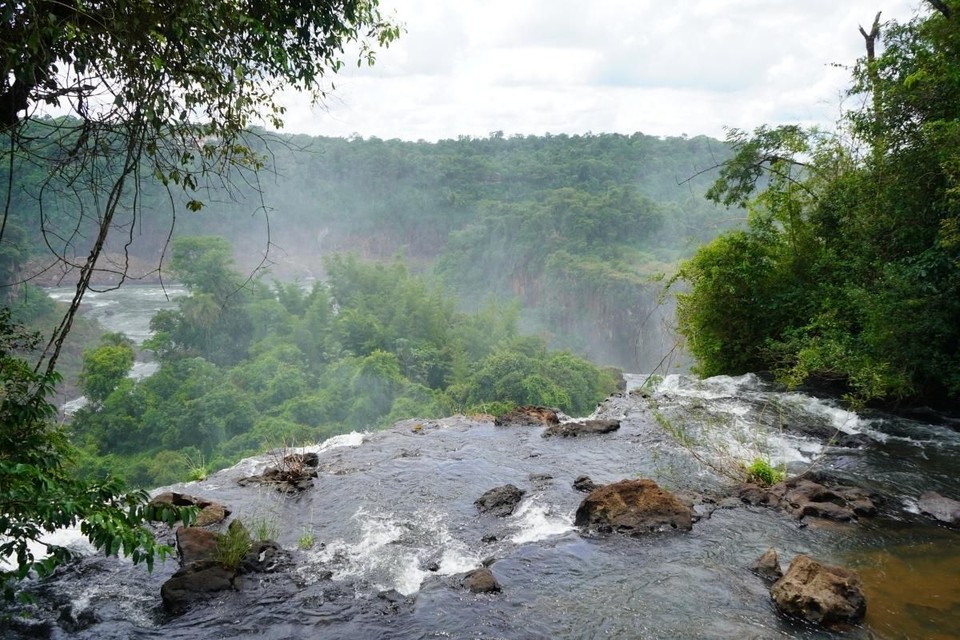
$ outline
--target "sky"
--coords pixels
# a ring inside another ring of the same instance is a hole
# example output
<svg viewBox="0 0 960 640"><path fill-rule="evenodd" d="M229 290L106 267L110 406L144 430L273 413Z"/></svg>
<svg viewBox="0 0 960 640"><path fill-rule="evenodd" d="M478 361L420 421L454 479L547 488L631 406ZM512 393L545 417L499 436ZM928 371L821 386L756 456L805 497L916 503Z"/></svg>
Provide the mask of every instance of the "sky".
<svg viewBox="0 0 960 640"><path fill-rule="evenodd" d="M832 127L848 100L842 96L849 79L849 67L865 50L859 24L868 31L878 10L882 20L909 20L922 0L380 0L381 9L406 28L400 39L378 54L375 67L358 69L349 64L334 79L335 88L323 105L312 106L302 95L287 94L285 131L330 136L436 141L461 136L484 137L501 130L505 135L601 133L641 133L658 136L705 135L722 138L726 127L749 129L764 124L796 123Z"/></svg>

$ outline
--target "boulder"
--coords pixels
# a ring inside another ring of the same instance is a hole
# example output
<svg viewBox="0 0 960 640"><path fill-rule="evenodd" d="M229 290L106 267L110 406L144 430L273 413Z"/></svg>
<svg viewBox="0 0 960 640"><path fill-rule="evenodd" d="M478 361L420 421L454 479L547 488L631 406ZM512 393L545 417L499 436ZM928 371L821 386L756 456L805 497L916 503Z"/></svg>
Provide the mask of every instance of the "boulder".
<svg viewBox="0 0 960 640"><path fill-rule="evenodd" d="M927 491L922 494L919 499L918 506L922 513L950 526L960 526L960 501L948 498L934 491Z"/></svg>
<svg viewBox="0 0 960 640"><path fill-rule="evenodd" d="M560 421L557 412L552 409L540 406L527 405L518 407L513 410L494 419L494 424L498 426L549 426L558 425Z"/></svg>
<svg viewBox="0 0 960 640"><path fill-rule="evenodd" d="M551 437L555 436L564 437L576 437L609 433L619 429L621 425L620 420L608 419L602 419L598 420L588 420L580 422L568 422L548 427L543 433L541 437Z"/></svg>
<svg viewBox="0 0 960 640"><path fill-rule="evenodd" d="M505 517L512 514L516 506L520 501L525 492L512 484L508 484L503 486L492 489L486 492L479 498L474 503L481 513L488 513L500 517Z"/></svg>
<svg viewBox="0 0 960 640"><path fill-rule="evenodd" d="M181 613L197 602L206 599L210 594L235 588L236 573L224 568L212 560L190 563L178 571L161 586L161 596L164 607L169 613Z"/></svg>
<svg viewBox="0 0 960 640"><path fill-rule="evenodd" d="M468 572L465 576L462 583L464 587L473 593L495 593L501 591L501 587L490 569L486 567L484 567Z"/></svg>
<svg viewBox="0 0 960 640"><path fill-rule="evenodd" d="M223 520L231 514L231 510L224 505L205 498L177 492L163 492L151 499L149 506L168 505L180 507L189 506L196 506L199 510L197 517L197 526L205 526L217 523Z"/></svg>
<svg viewBox="0 0 960 640"><path fill-rule="evenodd" d="M245 556L241 564L241 571L245 573L273 573L285 570L293 567L293 562L291 554L274 541L270 540L253 541L251 547Z"/></svg>
<svg viewBox="0 0 960 640"><path fill-rule="evenodd" d="M756 506L779 507L799 519L814 517L842 522L853 521L859 517L876 515L877 509L872 497L862 488L828 484L801 477L792 479L770 487L764 487L751 483L742 484L738 493L742 502Z"/></svg>
<svg viewBox="0 0 960 640"><path fill-rule="evenodd" d="M783 574L775 548L771 547L757 560L751 568L752 571L769 582L773 582L781 578Z"/></svg>
<svg viewBox="0 0 960 640"><path fill-rule="evenodd" d="M575 525L605 532L613 531L633 535L640 535L651 532L675 530L687 531L692 528L692 511L690 507L649 479L625 480L595 489L580 503L575 516Z"/></svg>
<svg viewBox="0 0 960 640"><path fill-rule="evenodd" d="M580 475L574 481L572 487L576 490L581 492L590 493L601 486L592 481L587 475Z"/></svg>
<svg viewBox="0 0 960 640"><path fill-rule="evenodd" d="M784 576L775 582L771 588L771 596L778 610L787 615L811 622L828 626L839 623L855 623L863 619L866 611L866 603L860 578L856 572L842 567L825 565L801 554L794 558Z"/></svg>
<svg viewBox="0 0 960 640"><path fill-rule="evenodd" d="M176 543L179 561L182 567L194 562L211 560L215 559L217 547L216 534L209 530L196 527L179 527L176 532Z"/></svg>

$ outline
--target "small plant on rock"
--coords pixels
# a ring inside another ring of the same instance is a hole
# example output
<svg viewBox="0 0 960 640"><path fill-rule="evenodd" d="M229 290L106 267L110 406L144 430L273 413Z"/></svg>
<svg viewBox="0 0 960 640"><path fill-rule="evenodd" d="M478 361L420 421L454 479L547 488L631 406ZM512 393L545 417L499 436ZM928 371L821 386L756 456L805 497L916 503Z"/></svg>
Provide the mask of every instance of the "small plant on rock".
<svg viewBox="0 0 960 640"><path fill-rule="evenodd" d="M316 539L314 532L308 529L304 529L299 538L297 544L298 548L305 551L311 549L315 545Z"/></svg>
<svg viewBox="0 0 960 640"><path fill-rule="evenodd" d="M771 486L783 481L786 475L785 470L780 467L775 467L771 465L769 461L761 458L756 458L750 465L745 467L748 481L754 482L763 486Z"/></svg>
<svg viewBox="0 0 960 640"><path fill-rule="evenodd" d="M259 516L253 519L251 527L252 533L252 538L257 541L261 541L273 540L275 541L280 532L280 524L275 520L271 519L267 516Z"/></svg>
<svg viewBox="0 0 960 640"><path fill-rule="evenodd" d="M240 520L235 519L230 524L225 534L216 534L216 552L215 559L224 568L231 571L237 571L252 546L251 536Z"/></svg>

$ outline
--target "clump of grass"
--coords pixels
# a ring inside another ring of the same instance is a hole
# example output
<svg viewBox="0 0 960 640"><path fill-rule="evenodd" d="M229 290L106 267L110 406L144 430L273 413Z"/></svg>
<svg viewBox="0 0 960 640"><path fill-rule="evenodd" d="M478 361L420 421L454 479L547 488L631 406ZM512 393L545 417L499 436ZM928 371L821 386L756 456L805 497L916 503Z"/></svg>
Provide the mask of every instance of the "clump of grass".
<svg viewBox="0 0 960 640"><path fill-rule="evenodd" d="M313 531L305 528L298 539L297 545L300 550L309 550L315 545L316 537Z"/></svg>
<svg viewBox="0 0 960 640"><path fill-rule="evenodd" d="M209 474L209 467L205 461L201 452L196 459L193 458L189 455L185 455L186 462L188 467L188 480L200 482L206 480Z"/></svg>
<svg viewBox="0 0 960 640"><path fill-rule="evenodd" d="M280 532L280 526L277 521L266 516L257 516L252 521L251 527L253 539L257 541L264 541L271 540L275 541Z"/></svg>
<svg viewBox="0 0 960 640"><path fill-rule="evenodd" d="M784 480L786 476L785 470L780 467L775 467L771 465L769 461L762 458L756 458L750 465L745 467L748 480L764 486L771 486Z"/></svg>
<svg viewBox="0 0 960 640"><path fill-rule="evenodd" d="M215 560L224 568L231 571L237 571L252 546L251 536L240 520L236 519L229 524L226 534L216 534L216 549Z"/></svg>

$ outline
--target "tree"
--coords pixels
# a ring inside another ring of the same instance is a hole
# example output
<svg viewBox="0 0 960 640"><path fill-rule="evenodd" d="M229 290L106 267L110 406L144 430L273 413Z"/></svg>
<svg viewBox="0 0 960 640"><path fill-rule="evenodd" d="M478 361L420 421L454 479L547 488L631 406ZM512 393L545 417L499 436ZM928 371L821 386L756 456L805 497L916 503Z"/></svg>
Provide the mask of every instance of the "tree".
<svg viewBox="0 0 960 640"><path fill-rule="evenodd" d="M76 479L69 461L74 452L63 429L50 425L57 409L46 400L58 380L57 374L36 373L15 353L34 346L39 337L10 322L9 310L0 310L0 425L0 479L0 557L15 559L16 568L0 571L0 587L7 598L12 597L15 583L33 571L44 574L73 555L69 549L43 541L44 534L62 527L80 525L82 531L96 547L111 555L121 552L132 557L134 562L146 562L151 568L155 555L163 557L172 550L155 541L152 533L143 525L147 520L162 519L172 523L178 519L190 522L191 512L175 508L157 507L147 504L148 495L143 491L127 492L119 481L112 479L90 482ZM43 546L45 557L36 557L30 545Z"/></svg>
<svg viewBox="0 0 960 640"><path fill-rule="evenodd" d="M748 228L722 236L700 250L680 271L691 287L678 297L678 320L702 374L737 373L752 369L772 370L789 383L823 380L843 386L854 402L956 402L960 397L960 117L960 26L956 1L930 3L934 10L903 24L875 22L869 33L861 29L868 51L854 68L851 95L862 99L862 106L849 112L835 135L796 127L759 128L752 136L734 130L729 137L735 152L708 195L722 204L747 204L749 215Z"/></svg>
<svg viewBox="0 0 960 640"><path fill-rule="evenodd" d="M7 249L15 238L13 224L8 227L18 171L42 167L47 173L35 195L41 211L40 227L54 259L78 270L76 294L33 368L27 365L10 345L24 346L17 328L7 320L0 324L0 362L3 366L0 520L0 553L14 552L19 568L1 578L21 578L37 565L26 544L44 532L82 520L84 531L96 545L109 553L124 552L149 563L160 548L139 524L147 514L144 492L127 493L117 481L89 484L73 479L65 469L72 448L52 421L54 410L46 399L56 381L56 367L61 348L103 252L114 233L131 242L141 210L140 188L146 180L159 180L168 190L172 204L171 225L176 218L175 187L185 191L185 209L198 212L203 203L194 194L207 178L229 182L232 171L255 171L264 165L248 129L261 118L274 127L282 126L281 89L307 90L316 102L329 90L325 78L341 69L353 45L358 45L358 63L373 63L375 45L387 45L400 34L398 28L381 17L376 0L218 2L149 0L28 0L5 3L0 11L0 134L4 139L1 161L6 166L0 239L3 273L17 277L24 252ZM42 205L53 196L67 196L76 207L75 225L50 230ZM56 549L40 566L47 568L66 557L65 551ZM50 118L40 113L47 108L66 110L68 117ZM123 267L116 271L121 284L127 276Z"/></svg>
<svg viewBox="0 0 960 640"><path fill-rule="evenodd" d="M80 376L82 388L87 399L95 404L101 404L107 397L129 373L134 363L135 355L133 348L129 344L121 343L109 343L112 338L108 337L101 346L96 349L86 351L83 356L83 369ZM111 336L116 334L106 334Z"/></svg>

